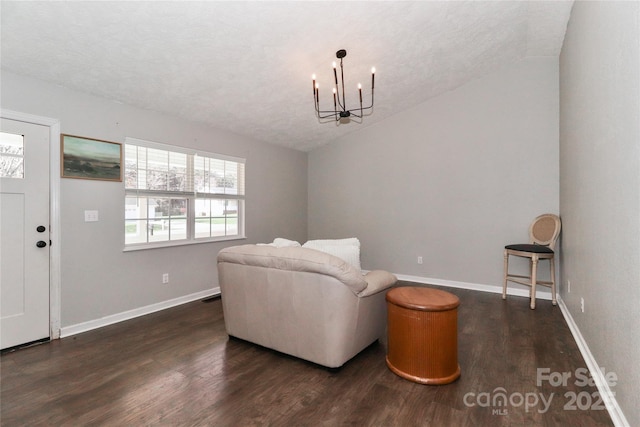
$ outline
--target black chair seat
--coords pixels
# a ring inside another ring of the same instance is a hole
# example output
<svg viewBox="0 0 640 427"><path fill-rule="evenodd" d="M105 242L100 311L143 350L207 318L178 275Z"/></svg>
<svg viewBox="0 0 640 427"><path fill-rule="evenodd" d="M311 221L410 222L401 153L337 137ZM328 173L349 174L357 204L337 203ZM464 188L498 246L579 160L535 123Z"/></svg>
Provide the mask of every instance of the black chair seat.
<svg viewBox="0 0 640 427"><path fill-rule="evenodd" d="M523 252L528 252L542 254L552 254L555 252L548 247L543 245L529 244L513 244L505 246L505 249L518 251Z"/></svg>

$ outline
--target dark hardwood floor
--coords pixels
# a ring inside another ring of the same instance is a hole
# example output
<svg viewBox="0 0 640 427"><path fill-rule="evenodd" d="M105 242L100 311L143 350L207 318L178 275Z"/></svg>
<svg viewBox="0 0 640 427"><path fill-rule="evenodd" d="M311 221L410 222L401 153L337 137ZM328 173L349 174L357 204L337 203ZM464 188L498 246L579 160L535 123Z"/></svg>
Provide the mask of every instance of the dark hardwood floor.
<svg viewBox="0 0 640 427"><path fill-rule="evenodd" d="M500 295L455 289L446 289L459 297L459 360L462 376L450 385L432 386L416 384L398 377L385 366L385 342L376 342L338 370L331 370L236 339L229 339L225 332L220 298L211 302L194 302L75 336L4 354L0 358L1 379L1 426L45 425L60 426L106 425L121 426L157 425L188 426L344 426L532 426L606 426L613 425L607 412L594 396L596 388L576 385L575 372L585 364L558 307L553 307L549 301L539 301L535 311L529 310L527 298L510 297L504 302ZM571 373L566 385L553 386L546 380L537 386L537 368L547 368L549 373Z"/></svg>

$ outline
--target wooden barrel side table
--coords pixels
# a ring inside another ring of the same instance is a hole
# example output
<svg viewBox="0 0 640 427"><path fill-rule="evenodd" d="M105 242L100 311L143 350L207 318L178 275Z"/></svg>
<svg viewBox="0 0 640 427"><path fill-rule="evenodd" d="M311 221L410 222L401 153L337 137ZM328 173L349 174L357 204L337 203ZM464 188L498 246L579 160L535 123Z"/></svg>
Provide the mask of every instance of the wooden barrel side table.
<svg viewBox="0 0 640 427"><path fill-rule="evenodd" d="M399 287L391 290L386 294L388 313L388 349L386 362L391 371L403 378L422 384L445 384L455 381L460 375L460 368L458 363L457 320L458 297L445 291L422 287Z"/></svg>

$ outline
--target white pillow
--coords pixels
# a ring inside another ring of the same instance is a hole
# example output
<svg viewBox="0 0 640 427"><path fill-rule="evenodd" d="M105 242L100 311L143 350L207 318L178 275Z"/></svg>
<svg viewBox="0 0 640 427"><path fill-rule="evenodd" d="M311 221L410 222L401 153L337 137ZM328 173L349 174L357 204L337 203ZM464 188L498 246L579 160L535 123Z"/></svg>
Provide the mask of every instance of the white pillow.
<svg viewBox="0 0 640 427"><path fill-rule="evenodd" d="M304 244L321 245L347 245L361 247L359 239L354 237L355 238L331 239L324 239L310 240Z"/></svg>
<svg viewBox="0 0 640 427"><path fill-rule="evenodd" d="M300 247L301 245L299 242L282 238L277 238L271 243L258 243L255 245L260 246L269 246L281 248L282 247Z"/></svg>
<svg viewBox="0 0 640 427"><path fill-rule="evenodd" d="M356 238L351 238L347 239L340 239L332 240L328 239L320 240L311 240L302 245L303 247L318 250L340 258L353 266L359 271L361 270L360 255L360 241Z"/></svg>
<svg viewBox="0 0 640 427"><path fill-rule="evenodd" d="M273 242L273 245L277 247L300 247L301 245L299 242L282 238L275 238Z"/></svg>

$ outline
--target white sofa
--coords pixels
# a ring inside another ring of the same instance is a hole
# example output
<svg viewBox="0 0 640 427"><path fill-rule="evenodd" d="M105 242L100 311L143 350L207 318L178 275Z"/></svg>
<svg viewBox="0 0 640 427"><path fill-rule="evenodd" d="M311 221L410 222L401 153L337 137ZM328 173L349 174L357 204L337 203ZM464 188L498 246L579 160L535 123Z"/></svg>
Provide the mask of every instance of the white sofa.
<svg viewBox="0 0 640 427"><path fill-rule="evenodd" d="M379 270L369 272L365 275L350 264L335 256L317 250L300 247L278 247L263 245L243 245L224 249L218 253L218 271L226 330L229 335L331 368L339 367L386 333L386 291L397 282L397 278L388 272Z"/></svg>

